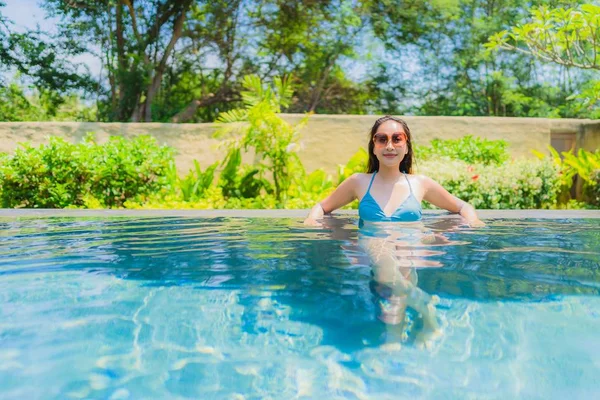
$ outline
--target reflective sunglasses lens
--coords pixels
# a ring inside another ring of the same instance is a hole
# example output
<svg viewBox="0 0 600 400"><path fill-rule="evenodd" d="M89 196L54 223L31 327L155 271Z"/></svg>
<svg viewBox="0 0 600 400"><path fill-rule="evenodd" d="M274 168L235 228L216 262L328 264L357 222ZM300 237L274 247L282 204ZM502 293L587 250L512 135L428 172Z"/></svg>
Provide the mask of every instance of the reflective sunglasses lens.
<svg viewBox="0 0 600 400"><path fill-rule="evenodd" d="M395 134L393 135L392 136L392 142L394 145L398 145L403 143L405 140L405 136L402 134Z"/></svg>
<svg viewBox="0 0 600 400"><path fill-rule="evenodd" d="M374 140L376 144L383 146L387 145L388 139L389 138L385 135L377 134L374 136Z"/></svg>

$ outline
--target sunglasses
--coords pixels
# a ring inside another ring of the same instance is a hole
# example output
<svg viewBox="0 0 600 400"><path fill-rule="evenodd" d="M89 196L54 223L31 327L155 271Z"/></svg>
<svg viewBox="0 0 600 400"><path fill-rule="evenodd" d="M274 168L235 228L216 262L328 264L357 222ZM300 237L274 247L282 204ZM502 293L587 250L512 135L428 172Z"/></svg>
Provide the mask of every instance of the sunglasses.
<svg viewBox="0 0 600 400"><path fill-rule="evenodd" d="M402 132L403 133L395 133L391 135L391 137L385 134L378 133L373 136L373 141L375 145L382 146L387 146L387 145L391 139L393 146L398 147L403 145L407 142L407 138L406 134Z"/></svg>

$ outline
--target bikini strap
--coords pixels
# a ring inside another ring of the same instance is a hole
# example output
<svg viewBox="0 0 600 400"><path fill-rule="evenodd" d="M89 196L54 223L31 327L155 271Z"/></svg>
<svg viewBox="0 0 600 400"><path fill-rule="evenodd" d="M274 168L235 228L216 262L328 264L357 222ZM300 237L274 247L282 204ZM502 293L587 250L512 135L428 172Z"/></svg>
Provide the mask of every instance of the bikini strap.
<svg viewBox="0 0 600 400"><path fill-rule="evenodd" d="M411 185L406 173L403 173L406 179L409 186L410 191L411 195L413 193Z"/></svg>
<svg viewBox="0 0 600 400"><path fill-rule="evenodd" d="M369 193L375 176L377 172L376 170L373 174L371 179L366 193Z"/></svg>

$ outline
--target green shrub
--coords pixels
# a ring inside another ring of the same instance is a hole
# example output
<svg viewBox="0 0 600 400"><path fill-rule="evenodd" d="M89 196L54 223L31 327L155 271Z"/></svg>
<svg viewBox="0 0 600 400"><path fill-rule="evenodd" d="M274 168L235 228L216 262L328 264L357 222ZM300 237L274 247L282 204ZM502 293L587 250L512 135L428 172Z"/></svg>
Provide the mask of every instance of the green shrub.
<svg viewBox="0 0 600 400"><path fill-rule="evenodd" d="M218 181L218 185L222 190L223 195L227 198L254 198L259 196L263 193L273 193L272 185L263 176L261 169L253 165L242 165L242 157L240 148L235 147L231 148L223 162L224 166Z"/></svg>
<svg viewBox="0 0 600 400"><path fill-rule="evenodd" d="M600 202L598 198L599 182L598 176L600 169L600 149L593 153L580 148L576 154L573 149L560 154L552 147L548 146L551 156L550 158L559 170L559 175L561 182L561 189L558 202L565 205L572 201L571 196L571 189L573 185L574 177L577 176L582 180L583 200L592 205L599 206ZM542 160L548 159L547 155L535 150L532 153Z"/></svg>
<svg viewBox="0 0 600 400"><path fill-rule="evenodd" d="M51 137L48 145L34 147L27 143L16 149L14 155L7 157L0 167L0 185L2 189L1 199L2 207L11 207L62 208L73 205L78 206L84 206L83 196L89 192L84 186L89 182L90 175L89 166L84 155L77 146L67 142L61 138Z"/></svg>
<svg viewBox="0 0 600 400"><path fill-rule="evenodd" d="M428 176L437 181L451 193L461 199L470 202L475 208L488 209L525 209L550 208L555 206L560 188L559 169L550 161L522 160L506 163L501 166L489 165L471 165L463 161L445 161L439 160L421 163L418 172ZM432 205L425 204L426 208Z"/></svg>
<svg viewBox="0 0 600 400"><path fill-rule="evenodd" d="M36 147L26 144L17 149L13 155L6 157L0 167L1 202L3 207L24 207L47 208L82 207L91 205L105 207L121 207L126 200L156 192L169 183L168 177L174 168L173 152L169 147L160 147L152 137L140 136L130 140L115 136L103 145L96 144L89 135L83 143L72 144L58 137L50 137L49 144Z"/></svg>
<svg viewBox="0 0 600 400"><path fill-rule="evenodd" d="M144 196L157 191L168 183L169 172L175 168L172 149L166 146L159 146L154 138L147 136L139 136L129 140L121 137L112 136L109 141L102 145L98 145L88 139L78 147L85 149L90 169L90 193L106 207L122 207L125 200L139 196Z"/></svg>
<svg viewBox="0 0 600 400"><path fill-rule="evenodd" d="M342 183L346 179L355 173L362 173L366 172L368 163L368 158L369 156L367 150L361 147L350 159L347 164L338 166L338 185Z"/></svg>
<svg viewBox="0 0 600 400"><path fill-rule="evenodd" d="M178 179L178 185L184 201L193 201L202 197L204 193L211 185L214 179L215 171L218 165L218 162L212 164L203 172L197 160L194 160L194 166L184 178Z"/></svg>
<svg viewBox="0 0 600 400"><path fill-rule="evenodd" d="M600 169L597 169L590 174L590 180L584 187L584 194L589 203L597 207L600 207Z"/></svg>
<svg viewBox="0 0 600 400"><path fill-rule="evenodd" d="M468 135L458 139L433 139L428 146L416 146L415 153L418 161L425 160L433 160L437 158L447 158L457 160L461 160L471 164L482 164L486 165L493 164L501 164L510 158L507 150L508 144L505 140L490 140L478 137Z"/></svg>

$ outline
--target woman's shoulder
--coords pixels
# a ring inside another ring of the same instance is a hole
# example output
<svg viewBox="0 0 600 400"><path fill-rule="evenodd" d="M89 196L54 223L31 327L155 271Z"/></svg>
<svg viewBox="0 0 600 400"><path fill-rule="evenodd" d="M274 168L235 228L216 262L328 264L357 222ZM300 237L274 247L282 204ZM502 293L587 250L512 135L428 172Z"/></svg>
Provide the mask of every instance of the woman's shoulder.
<svg viewBox="0 0 600 400"><path fill-rule="evenodd" d="M353 173L348 179L352 180L355 183L361 185L365 183L366 181L367 185L370 181L373 175L373 173Z"/></svg>
<svg viewBox="0 0 600 400"><path fill-rule="evenodd" d="M433 180L429 177L425 175L421 174L407 174L408 177L412 182L413 180L418 182L421 183L432 181Z"/></svg>
<svg viewBox="0 0 600 400"><path fill-rule="evenodd" d="M411 185L412 189L423 196L428 191L431 186L432 179L425 175L421 174L407 174L408 179Z"/></svg>
<svg viewBox="0 0 600 400"><path fill-rule="evenodd" d="M350 176L355 178L353 179L370 179L373 175L373 173L354 173L354 174Z"/></svg>

